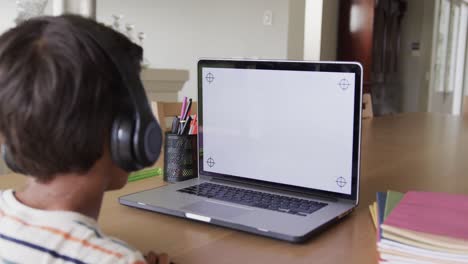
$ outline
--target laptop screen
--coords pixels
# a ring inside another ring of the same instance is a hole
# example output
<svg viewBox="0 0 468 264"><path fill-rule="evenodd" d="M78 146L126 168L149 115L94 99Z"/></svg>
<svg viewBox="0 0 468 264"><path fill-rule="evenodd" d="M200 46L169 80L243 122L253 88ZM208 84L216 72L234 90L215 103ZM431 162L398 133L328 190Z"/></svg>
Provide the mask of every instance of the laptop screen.
<svg viewBox="0 0 468 264"><path fill-rule="evenodd" d="M360 119L360 105L356 108L356 103L360 104L360 89L356 82L362 78L357 73L342 69L337 65L298 63L281 62L263 65L256 63L243 65L226 62L201 61L199 71L200 132L200 174L218 175L293 186L348 195L352 194L353 180L356 181L358 153L355 148L359 148L359 128L356 130L356 118Z"/></svg>

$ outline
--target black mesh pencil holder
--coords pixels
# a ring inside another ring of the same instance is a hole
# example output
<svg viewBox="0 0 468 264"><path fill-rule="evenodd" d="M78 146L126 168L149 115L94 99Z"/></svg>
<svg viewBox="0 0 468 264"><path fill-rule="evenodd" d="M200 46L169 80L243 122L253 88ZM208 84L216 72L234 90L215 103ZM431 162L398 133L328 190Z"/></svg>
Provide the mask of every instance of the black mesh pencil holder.
<svg viewBox="0 0 468 264"><path fill-rule="evenodd" d="M180 135L167 133L165 137L164 168L164 180L168 182L179 182L197 177L197 135Z"/></svg>

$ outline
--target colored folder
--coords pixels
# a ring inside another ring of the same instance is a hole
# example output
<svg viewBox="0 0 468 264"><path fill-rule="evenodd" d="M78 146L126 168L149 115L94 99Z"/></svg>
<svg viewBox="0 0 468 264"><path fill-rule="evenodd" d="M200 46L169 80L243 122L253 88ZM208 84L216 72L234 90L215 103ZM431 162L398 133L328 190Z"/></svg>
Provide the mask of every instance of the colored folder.
<svg viewBox="0 0 468 264"><path fill-rule="evenodd" d="M387 218L390 213L396 206L400 201L403 198L404 194L399 192L393 191L387 191L386 201L384 213L384 220Z"/></svg>
<svg viewBox="0 0 468 264"><path fill-rule="evenodd" d="M420 248L460 254L468 254L468 196L442 193L422 192L408 192L390 214L381 227L384 238Z"/></svg>

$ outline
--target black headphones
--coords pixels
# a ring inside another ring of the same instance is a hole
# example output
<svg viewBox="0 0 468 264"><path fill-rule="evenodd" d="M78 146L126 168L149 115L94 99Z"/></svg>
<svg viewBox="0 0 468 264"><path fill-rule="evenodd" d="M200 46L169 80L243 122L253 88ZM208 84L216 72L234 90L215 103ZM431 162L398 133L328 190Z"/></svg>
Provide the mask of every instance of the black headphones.
<svg viewBox="0 0 468 264"><path fill-rule="evenodd" d="M128 107L114 117L111 130L110 149L112 160L120 167L128 172L138 170L154 164L160 155L162 143L162 131L152 112L138 72L135 66L136 60L130 56L131 51L127 52L116 46L119 43L110 43L110 41L104 41L99 39L100 35L106 33L86 29L87 34L101 50L111 61L120 75L123 87L129 98ZM7 144L2 144L1 149L3 158L6 164L12 171L20 173L26 173L22 169L17 166L12 158ZM142 49L135 44L135 48ZM109 51L121 51L119 52L107 52Z"/></svg>
<svg viewBox="0 0 468 264"><path fill-rule="evenodd" d="M121 77L123 86L128 93L131 103L130 108L117 114L113 120L111 134L111 144L110 148L113 161L126 171L135 171L154 164L160 155L162 143L162 132L160 127L154 116L150 106L142 83L138 71L134 68L135 62L128 54L122 53L122 57L118 58L108 53L104 48L104 51L113 62ZM98 46L99 44L103 50L104 46L96 39Z"/></svg>

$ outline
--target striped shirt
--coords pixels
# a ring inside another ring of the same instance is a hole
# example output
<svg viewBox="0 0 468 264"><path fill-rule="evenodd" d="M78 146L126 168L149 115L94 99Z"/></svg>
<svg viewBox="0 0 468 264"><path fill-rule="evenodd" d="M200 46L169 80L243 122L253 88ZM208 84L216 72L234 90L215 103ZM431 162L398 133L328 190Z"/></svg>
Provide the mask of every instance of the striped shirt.
<svg viewBox="0 0 468 264"><path fill-rule="evenodd" d="M77 213L65 211L48 211L31 208L22 204L15 198L13 190L0 191L0 263L73 263L77 264L86 263L122 263L141 264L146 263L141 253L131 248L123 242L102 234L95 220Z"/></svg>

